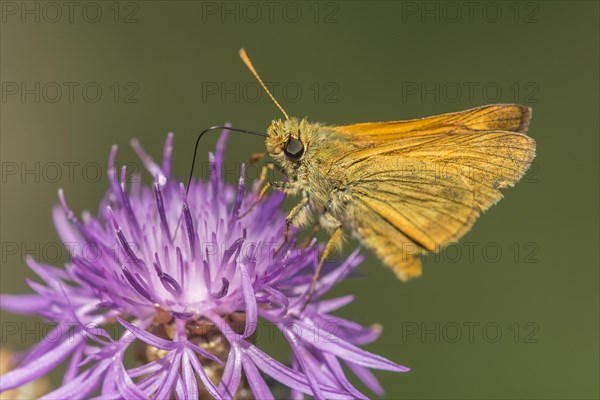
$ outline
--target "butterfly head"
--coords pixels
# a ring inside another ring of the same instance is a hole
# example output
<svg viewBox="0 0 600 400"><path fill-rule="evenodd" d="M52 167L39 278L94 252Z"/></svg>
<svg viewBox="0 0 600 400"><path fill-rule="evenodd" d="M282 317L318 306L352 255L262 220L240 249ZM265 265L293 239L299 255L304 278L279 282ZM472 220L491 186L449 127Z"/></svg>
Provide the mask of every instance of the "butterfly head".
<svg viewBox="0 0 600 400"><path fill-rule="evenodd" d="M298 120L300 119L292 117L284 120L278 119L273 121L267 130L266 147L269 154L283 167L287 170L295 168L303 159L310 144L311 132L311 126L306 119Z"/></svg>

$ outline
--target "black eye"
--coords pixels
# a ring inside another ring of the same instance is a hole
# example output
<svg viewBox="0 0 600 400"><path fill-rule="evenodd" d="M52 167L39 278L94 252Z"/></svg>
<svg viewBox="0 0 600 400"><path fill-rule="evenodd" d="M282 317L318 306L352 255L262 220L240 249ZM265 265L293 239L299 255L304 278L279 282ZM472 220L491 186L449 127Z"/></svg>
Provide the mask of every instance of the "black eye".
<svg viewBox="0 0 600 400"><path fill-rule="evenodd" d="M295 160L299 160L302 156L304 152L304 146L300 140L294 137L290 137L287 142L285 146L284 151L285 155L290 159Z"/></svg>

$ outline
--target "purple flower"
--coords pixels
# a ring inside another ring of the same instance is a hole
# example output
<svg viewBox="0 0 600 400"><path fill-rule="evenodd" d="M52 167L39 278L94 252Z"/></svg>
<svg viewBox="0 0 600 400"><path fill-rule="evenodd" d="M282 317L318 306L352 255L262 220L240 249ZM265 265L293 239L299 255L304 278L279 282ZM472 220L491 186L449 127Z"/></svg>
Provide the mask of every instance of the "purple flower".
<svg viewBox="0 0 600 400"><path fill-rule="evenodd" d="M18 357L19 366L0 377L0 391L5 391L38 379L66 361L67 367L62 384L45 398L87 398L101 393L101 398L153 399L213 397L221 400L235 397L274 398L271 390L279 384L289 387L293 398L301 398L303 393L319 398L366 398L347 380L341 364L348 366L375 394L384 393L369 369L403 372L409 369L357 347L376 340L381 330L376 327L367 328L330 314L353 300L352 295L325 300L321 297L355 268L362 259L356 251L320 278L313 300L302 310L319 253L314 239L308 248L274 252L282 237L285 217L280 207L284 196L277 192L265 198L247 217L238 218L257 198L257 184L251 194L245 191L243 166L238 187L224 183L219 168L214 168L209 182L193 182L187 196L183 184L169 177L173 135L167 137L162 167L155 163L134 140L132 145L155 180L151 187L141 185L138 176L127 189L127 170L115 171L116 145L111 151L109 165L111 188L102 203L97 218L87 213L77 219L59 190L60 204L53 212L57 230L70 251L70 260L65 269L40 264L29 258L27 264L44 282L27 281L36 295L1 295L2 308L20 314L39 314L55 326L42 341ZM279 328L291 348L289 367L260 350L260 322ZM221 166L227 135L225 131L209 160L213 166ZM126 366L125 352L132 348L139 366Z"/></svg>

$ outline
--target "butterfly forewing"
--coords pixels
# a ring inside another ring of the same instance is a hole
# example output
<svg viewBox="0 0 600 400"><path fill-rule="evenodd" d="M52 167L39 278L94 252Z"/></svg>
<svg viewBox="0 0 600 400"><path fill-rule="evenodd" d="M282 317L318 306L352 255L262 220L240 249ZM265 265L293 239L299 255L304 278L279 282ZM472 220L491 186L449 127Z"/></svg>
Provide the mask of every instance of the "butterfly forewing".
<svg viewBox="0 0 600 400"><path fill-rule="evenodd" d="M501 198L500 188L513 185L527 170L535 154L535 142L523 133L527 128L530 117L530 109L515 105L497 105L417 120L382 123L371 123L334 127L332 133L347 141L351 151L341 152L335 163L346 172L347 189L342 193L347 207L345 220L355 231L402 280L420 274L419 254L426 251L438 251L440 247L457 240L467 232L481 213Z"/></svg>

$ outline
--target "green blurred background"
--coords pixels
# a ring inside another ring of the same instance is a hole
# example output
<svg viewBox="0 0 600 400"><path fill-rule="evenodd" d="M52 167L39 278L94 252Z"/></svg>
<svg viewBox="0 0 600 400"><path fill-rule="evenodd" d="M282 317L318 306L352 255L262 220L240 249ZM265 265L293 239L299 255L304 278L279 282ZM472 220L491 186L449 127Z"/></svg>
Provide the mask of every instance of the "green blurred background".
<svg viewBox="0 0 600 400"><path fill-rule="evenodd" d="M33 276L22 260L27 253L42 261L59 265L67 258L52 225L51 210L62 186L74 211L95 210L107 187L105 163L112 143L120 145L119 161L139 163L128 144L134 135L159 160L167 131L175 132L174 174L187 177L193 138L202 128L228 121L241 128L264 130L279 113L263 94L257 99L256 84L237 56L238 48L245 47L265 80L273 83L275 94L290 114L332 124L413 118L465 109L490 103L518 102L534 108L529 134L538 142L534 168L517 187L505 191L506 198L486 213L459 245L438 256L427 257L422 278L403 285L371 254L361 267L366 278L343 282L335 294L356 293L356 301L339 313L365 324L380 322L385 328L381 339L367 348L412 368L409 374L377 373L390 398L426 399L599 398L599 173L599 3L595 1L491 2L350 1L346 2L195 2L191 1L81 2L71 10L61 3L3 1L2 6L1 51L1 151L2 163L1 232L2 238L1 293L30 293L24 278ZM231 136L226 157L232 163L246 161L250 153L262 151L263 143L253 137ZM33 339L2 335L2 346L24 349ZM2 323L18 322L34 328L34 320L2 312ZM202 155L215 144L217 134L202 142Z"/></svg>

